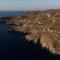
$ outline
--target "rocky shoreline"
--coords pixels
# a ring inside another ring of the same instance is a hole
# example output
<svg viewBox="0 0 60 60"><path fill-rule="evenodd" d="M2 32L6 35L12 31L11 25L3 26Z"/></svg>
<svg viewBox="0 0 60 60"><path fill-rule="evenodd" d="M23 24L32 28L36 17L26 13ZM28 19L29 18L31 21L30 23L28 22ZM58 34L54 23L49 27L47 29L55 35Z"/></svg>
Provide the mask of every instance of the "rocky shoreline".
<svg viewBox="0 0 60 60"><path fill-rule="evenodd" d="M28 41L34 41L32 42L37 43L39 40L39 44L42 44L42 47L47 48L51 53L60 54L60 9L55 9L57 10L52 9L52 10L41 11L33 12L26 13L25 15L21 16L16 16L9 18L11 19L6 22L6 23L11 25L10 29L9 30L9 31L13 32L17 32L30 33L25 36Z"/></svg>
<svg viewBox="0 0 60 60"><path fill-rule="evenodd" d="M0 23L7 23L11 18L12 17L0 17Z"/></svg>

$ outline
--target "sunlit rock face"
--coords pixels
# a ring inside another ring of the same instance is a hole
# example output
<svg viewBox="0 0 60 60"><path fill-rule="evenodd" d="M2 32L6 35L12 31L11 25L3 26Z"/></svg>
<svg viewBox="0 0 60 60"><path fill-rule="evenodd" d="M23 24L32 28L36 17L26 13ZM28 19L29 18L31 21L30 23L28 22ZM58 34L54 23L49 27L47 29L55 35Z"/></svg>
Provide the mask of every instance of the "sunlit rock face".
<svg viewBox="0 0 60 60"><path fill-rule="evenodd" d="M59 10L55 11L57 10L47 10L49 11L37 12L32 12L23 16L17 16L12 18L8 23L12 25L11 26L10 31L14 31L15 32L16 31L17 32L30 33L25 36L28 41L33 41L36 45L39 40L39 44L41 44L43 48L47 48L51 53L56 54L60 54L60 11Z"/></svg>

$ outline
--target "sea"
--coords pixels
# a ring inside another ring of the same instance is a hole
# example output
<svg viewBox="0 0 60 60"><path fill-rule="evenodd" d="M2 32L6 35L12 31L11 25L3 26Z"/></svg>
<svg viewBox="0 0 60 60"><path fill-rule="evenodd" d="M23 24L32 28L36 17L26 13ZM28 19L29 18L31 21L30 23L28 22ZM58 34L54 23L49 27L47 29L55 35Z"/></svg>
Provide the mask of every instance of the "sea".
<svg viewBox="0 0 60 60"><path fill-rule="evenodd" d="M42 48L41 45L37 44L35 44L32 42L28 42L25 38L23 33L13 32L8 32L8 30L10 26L11 25L8 25L4 23L0 23L0 56L4 56L9 57L7 56L12 57L16 57L14 58L19 57L19 60L28 59L29 60L33 60L31 59L35 60L42 59L40 60L44 59L48 59L48 60L53 58L53 59L57 58L57 55L54 55L49 52L46 48ZM11 16L15 16L24 15L25 13L25 11L0 11L0 16L7 16L7 17Z"/></svg>

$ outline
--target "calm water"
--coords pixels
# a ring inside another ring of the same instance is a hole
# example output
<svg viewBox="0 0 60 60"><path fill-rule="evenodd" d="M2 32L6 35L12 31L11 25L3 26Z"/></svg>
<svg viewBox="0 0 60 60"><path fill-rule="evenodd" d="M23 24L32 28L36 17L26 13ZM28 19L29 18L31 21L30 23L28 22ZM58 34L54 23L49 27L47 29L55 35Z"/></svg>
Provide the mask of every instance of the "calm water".
<svg viewBox="0 0 60 60"><path fill-rule="evenodd" d="M48 58L55 57L53 55L49 54L47 50L45 48L45 50L41 48L41 46L33 44L33 43L26 41L26 40L23 35L22 33L18 33L10 32L7 31L10 26L6 24L0 24L0 55L3 56L3 55L6 56L20 56L21 59L21 55L23 58L23 56L27 58L27 57L37 59L39 58L40 60L42 58L43 59L46 58L46 60L48 56ZM43 58L43 57L44 57L45 58Z"/></svg>
<svg viewBox="0 0 60 60"><path fill-rule="evenodd" d="M0 11L0 16L17 16L25 14L25 12L23 11Z"/></svg>
<svg viewBox="0 0 60 60"><path fill-rule="evenodd" d="M22 33L16 33L8 32L7 30L9 27L9 25L4 24L0 24L0 55L4 55L15 56L21 56L28 57L26 56L30 57L28 56L36 58L41 58L46 57L44 58L51 57L53 55L49 55L48 52L43 50L39 45L36 45L30 42L26 41Z"/></svg>

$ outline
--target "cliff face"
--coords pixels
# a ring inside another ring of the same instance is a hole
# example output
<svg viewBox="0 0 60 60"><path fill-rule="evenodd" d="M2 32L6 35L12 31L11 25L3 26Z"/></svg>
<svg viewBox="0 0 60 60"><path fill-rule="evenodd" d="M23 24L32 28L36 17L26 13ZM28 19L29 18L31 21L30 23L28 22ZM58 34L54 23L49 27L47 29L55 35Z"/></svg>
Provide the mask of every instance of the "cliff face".
<svg viewBox="0 0 60 60"><path fill-rule="evenodd" d="M33 41L34 43L38 43L36 42L40 41L39 44L42 44L42 47L47 47L45 48L49 49L49 51L53 53L60 54L60 11L59 10L55 11L57 10L48 10L50 11L36 12L32 12L28 14L21 16L12 17L10 21L7 23L12 25L11 26L11 27L9 31L19 32L30 33L25 36L28 41Z"/></svg>

